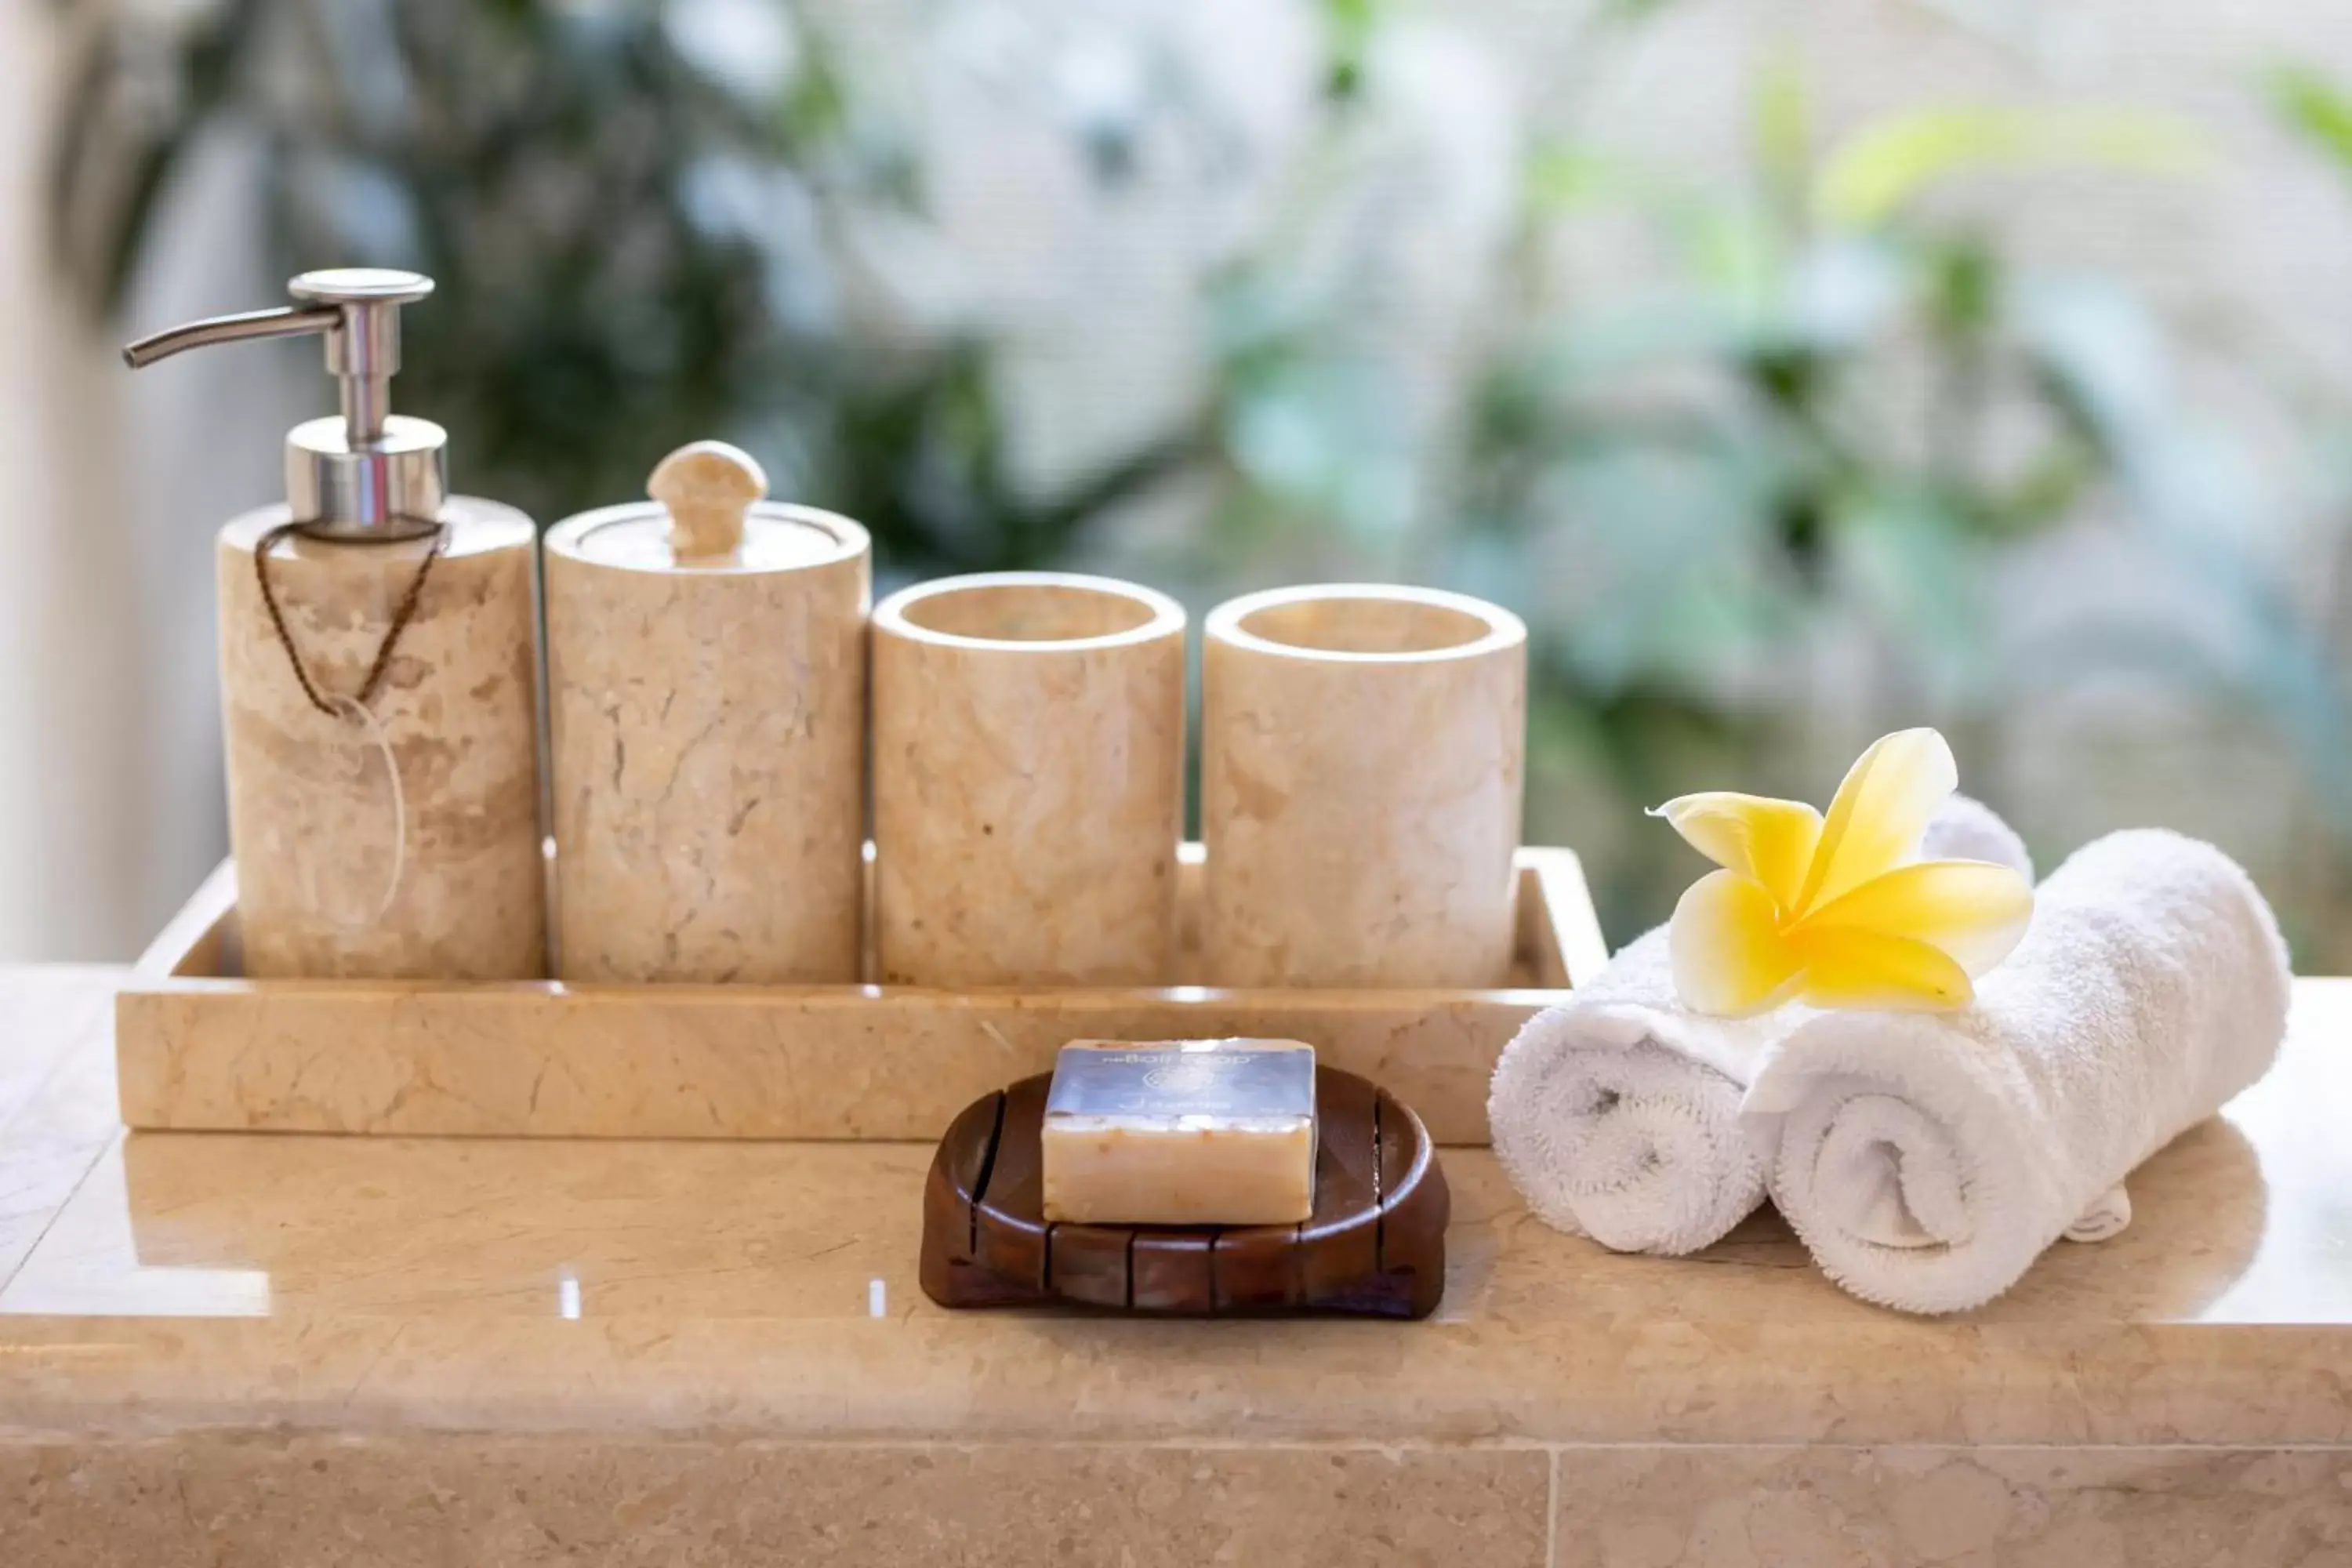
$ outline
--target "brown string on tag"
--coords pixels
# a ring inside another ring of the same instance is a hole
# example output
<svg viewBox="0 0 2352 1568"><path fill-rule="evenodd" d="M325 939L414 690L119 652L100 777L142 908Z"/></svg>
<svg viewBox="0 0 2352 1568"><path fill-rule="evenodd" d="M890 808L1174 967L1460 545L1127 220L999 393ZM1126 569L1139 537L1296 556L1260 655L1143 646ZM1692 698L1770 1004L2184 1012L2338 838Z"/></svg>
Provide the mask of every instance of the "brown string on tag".
<svg viewBox="0 0 2352 1568"><path fill-rule="evenodd" d="M320 908L311 879L304 879L314 911L337 930L347 933L365 931L383 921L399 895L406 861L407 812L397 757L389 737L370 706L387 672L401 635L415 615L431 568L446 549L451 531L446 523L436 528L432 543L398 603L362 685L355 696L323 696L315 684L291 637L269 574L268 559L277 543L304 526L291 521L273 528L261 536L255 548L256 575L265 609L301 690L314 708L331 718L350 721L367 731L382 759L390 788L393 820L392 868L382 897L372 915L356 921Z"/></svg>
<svg viewBox="0 0 2352 1568"><path fill-rule="evenodd" d="M255 548L256 574L262 600L275 633L303 693L314 708L331 717L344 717L343 710L320 694L294 642L271 584L268 559L278 542L306 526L299 521L278 525L262 535ZM379 648L356 695L335 701L368 708L386 674L399 638L415 614L432 567L446 549L451 531L446 523L436 527L432 544L394 611Z"/></svg>

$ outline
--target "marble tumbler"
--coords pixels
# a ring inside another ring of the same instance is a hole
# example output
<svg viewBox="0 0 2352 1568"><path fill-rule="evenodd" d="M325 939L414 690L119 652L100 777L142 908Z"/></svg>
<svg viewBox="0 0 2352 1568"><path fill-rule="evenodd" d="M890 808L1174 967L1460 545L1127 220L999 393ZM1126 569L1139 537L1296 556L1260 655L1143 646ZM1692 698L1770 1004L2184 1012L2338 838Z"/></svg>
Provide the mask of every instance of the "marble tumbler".
<svg viewBox="0 0 2352 1568"><path fill-rule="evenodd" d="M539 782L536 529L519 510L467 498L447 503L448 545L430 568L366 713L352 703L430 548L429 539L360 543L282 535L268 558L272 594L313 684L336 712L321 712L305 693L257 581L255 547L289 515L282 505L234 519L218 535L219 647L228 800L246 974L256 977L401 978L486 981L533 978L546 973L545 872Z"/></svg>
<svg viewBox="0 0 2352 1568"><path fill-rule="evenodd" d="M1151 590L1108 579L1054 574L1002 574L945 579L904 590L877 606L873 623L873 772L877 971L883 982L946 987L1169 984L1174 979L1177 847L1181 827L1186 617L1180 605Z"/></svg>
<svg viewBox="0 0 2352 1568"><path fill-rule="evenodd" d="M855 521L815 510L743 498L710 554L690 553L692 514L643 502L580 514L549 531L545 552L560 975L568 982L845 984L860 977L868 535Z"/></svg>
<svg viewBox="0 0 2352 1568"><path fill-rule="evenodd" d="M1470 597L1431 590L1376 584L1276 589L1226 602L1206 618L1203 657L1202 811L1204 850L1203 977L1213 985L1312 987L1483 987L1505 984L1511 961L1524 771L1526 629L1515 615Z"/></svg>

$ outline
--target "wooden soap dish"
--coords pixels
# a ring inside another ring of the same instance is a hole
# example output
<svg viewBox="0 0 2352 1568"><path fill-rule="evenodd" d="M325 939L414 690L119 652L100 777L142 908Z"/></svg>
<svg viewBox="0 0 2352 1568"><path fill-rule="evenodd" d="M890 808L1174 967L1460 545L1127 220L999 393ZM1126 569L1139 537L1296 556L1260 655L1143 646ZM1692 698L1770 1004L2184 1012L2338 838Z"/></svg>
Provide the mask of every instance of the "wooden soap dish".
<svg viewBox="0 0 2352 1568"><path fill-rule="evenodd" d="M1030 1077L975 1102L956 1118L940 1145L926 1184L919 1279L927 1296L950 1308L1069 1303L1141 1313L1225 1316L1330 1312L1418 1320L1433 1311L1443 1295L1449 1192L1428 1133L1415 1112L1361 1077L1318 1067L1316 1089L1319 1124L1314 1215L1301 1225L1217 1228L1048 1223L1042 1215L1041 1131L1050 1077Z"/></svg>

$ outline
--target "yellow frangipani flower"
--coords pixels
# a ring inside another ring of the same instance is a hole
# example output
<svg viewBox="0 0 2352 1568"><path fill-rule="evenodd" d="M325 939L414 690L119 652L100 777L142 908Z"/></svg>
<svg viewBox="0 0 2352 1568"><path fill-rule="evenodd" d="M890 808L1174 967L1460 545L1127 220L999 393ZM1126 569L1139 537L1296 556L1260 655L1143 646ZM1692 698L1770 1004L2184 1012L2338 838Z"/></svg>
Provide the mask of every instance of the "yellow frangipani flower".
<svg viewBox="0 0 2352 1568"><path fill-rule="evenodd" d="M1923 728L1889 734L1873 744L1847 773L1825 817L1808 804L1720 792L1684 795L1653 811L1720 867L1686 890L1671 919L1669 950L1677 992L1693 1010L1720 1016L1746 1016L1793 998L1821 1007L1943 1010L1968 1004L1973 981L2005 958L2025 933L2033 898L2026 879L2011 868L1981 861L1915 859L1929 819L1957 786L1957 766L1940 733Z"/></svg>

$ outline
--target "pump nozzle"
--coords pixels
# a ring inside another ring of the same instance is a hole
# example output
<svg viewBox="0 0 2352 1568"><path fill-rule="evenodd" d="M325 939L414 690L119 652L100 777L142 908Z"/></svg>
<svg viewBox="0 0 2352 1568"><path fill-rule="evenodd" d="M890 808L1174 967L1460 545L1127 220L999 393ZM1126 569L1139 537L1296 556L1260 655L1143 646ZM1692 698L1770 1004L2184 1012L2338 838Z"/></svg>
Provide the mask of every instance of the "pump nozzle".
<svg viewBox="0 0 2352 1568"><path fill-rule="evenodd" d="M338 378L341 414L299 426L288 436L288 499L295 520L315 533L331 537L402 538L436 527L446 490L446 432L431 422L390 414L390 381L400 366L400 307L429 297L435 283L422 273L358 267L307 272L289 280L289 292L300 304L203 320L143 337L123 350L126 364L138 369L186 350L226 342L323 333L326 370Z"/></svg>

